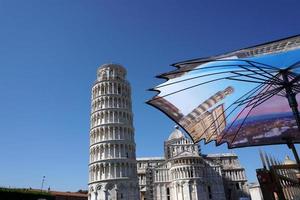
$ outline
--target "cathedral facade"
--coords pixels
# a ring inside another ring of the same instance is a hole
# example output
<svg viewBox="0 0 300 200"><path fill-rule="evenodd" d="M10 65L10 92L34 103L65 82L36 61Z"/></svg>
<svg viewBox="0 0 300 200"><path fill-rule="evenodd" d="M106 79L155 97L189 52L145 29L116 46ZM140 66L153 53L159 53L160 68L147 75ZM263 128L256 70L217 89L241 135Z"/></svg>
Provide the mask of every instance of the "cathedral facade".
<svg viewBox="0 0 300 200"><path fill-rule="evenodd" d="M176 127L169 137L164 143L164 157L159 157L137 158L137 167L139 180L141 200L227 200L238 200L243 197L246 199L249 197L247 185L247 181L244 168L240 166L237 156L233 153L221 154L214 154L202 155L200 151L200 147L189 139Z"/></svg>

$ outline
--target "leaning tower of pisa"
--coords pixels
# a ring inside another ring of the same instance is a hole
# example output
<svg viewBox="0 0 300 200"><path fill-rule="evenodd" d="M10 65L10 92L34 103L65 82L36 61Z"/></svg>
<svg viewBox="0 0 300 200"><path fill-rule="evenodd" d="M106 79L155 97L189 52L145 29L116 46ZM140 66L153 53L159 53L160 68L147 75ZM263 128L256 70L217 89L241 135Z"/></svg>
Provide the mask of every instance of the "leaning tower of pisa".
<svg viewBox="0 0 300 200"><path fill-rule="evenodd" d="M126 69L118 64L105 64L97 69L97 79L92 88L90 140L89 183L89 200L115 200L119 199L132 200L139 200L139 195L136 162L133 121L133 116L131 106L131 90L129 82L126 79Z"/></svg>

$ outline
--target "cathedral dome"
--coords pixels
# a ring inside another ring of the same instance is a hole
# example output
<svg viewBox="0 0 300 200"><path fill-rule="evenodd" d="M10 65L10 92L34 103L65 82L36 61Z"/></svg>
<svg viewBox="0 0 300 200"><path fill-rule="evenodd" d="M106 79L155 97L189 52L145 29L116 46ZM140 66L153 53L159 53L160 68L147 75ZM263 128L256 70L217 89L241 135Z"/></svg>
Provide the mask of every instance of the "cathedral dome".
<svg viewBox="0 0 300 200"><path fill-rule="evenodd" d="M178 139L184 137L184 134L180 131L178 126L175 126L175 130L169 135L168 140Z"/></svg>
<svg viewBox="0 0 300 200"><path fill-rule="evenodd" d="M283 163L284 165L288 165L297 164L296 161L290 159L289 156L286 156L284 162Z"/></svg>

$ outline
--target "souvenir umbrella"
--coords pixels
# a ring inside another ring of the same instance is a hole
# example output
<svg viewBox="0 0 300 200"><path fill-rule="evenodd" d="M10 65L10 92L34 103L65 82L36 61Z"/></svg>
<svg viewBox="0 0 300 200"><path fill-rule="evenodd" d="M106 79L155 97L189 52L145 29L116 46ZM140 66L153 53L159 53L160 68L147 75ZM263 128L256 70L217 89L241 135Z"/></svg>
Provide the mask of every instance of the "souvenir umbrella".
<svg viewBox="0 0 300 200"><path fill-rule="evenodd" d="M298 35L220 55L181 62L172 65L178 69L157 76L168 80L152 89L159 93L151 99L147 103L162 111L186 131L195 143L203 140L207 143L215 140L217 146L227 142L229 148L263 145L280 144L288 144L293 151L299 164L299 160L293 143L300 143L300 119L298 109L300 86L300 36Z"/></svg>

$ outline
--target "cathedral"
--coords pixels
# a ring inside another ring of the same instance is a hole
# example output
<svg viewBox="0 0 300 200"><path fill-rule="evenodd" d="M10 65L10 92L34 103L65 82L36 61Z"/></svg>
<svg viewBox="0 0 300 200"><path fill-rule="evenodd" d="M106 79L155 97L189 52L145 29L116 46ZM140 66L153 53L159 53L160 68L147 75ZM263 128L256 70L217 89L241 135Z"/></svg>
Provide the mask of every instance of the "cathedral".
<svg viewBox="0 0 300 200"><path fill-rule="evenodd" d="M244 168L240 164L237 157L234 153L214 154L202 155L200 151L200 147L185 136L177 126L164 143L164 157L157 157L137 158L137 166L140 189L140 196L141 200L151 199L152 200L231 200L248 199L249 195Z"/></svg>
<svg viewBox="0 0 300 200"><path fill-rule="evenodd" d="M89 183L88 196L89 200L236 200L249 197L248 192L247 181L244 168L239 163L237 156L233 153L221 154L213 154L203 155L200 151L200 147L185 136L177 126L164 143L164 157L156 157L140 158L136 159L136 147L134 139L134 132L131 102L131 90L129 82L126 79L126 69L122 66L118 64L105 64L97 69L97 78L92 88L91 104L89 162Z"/></svg>

